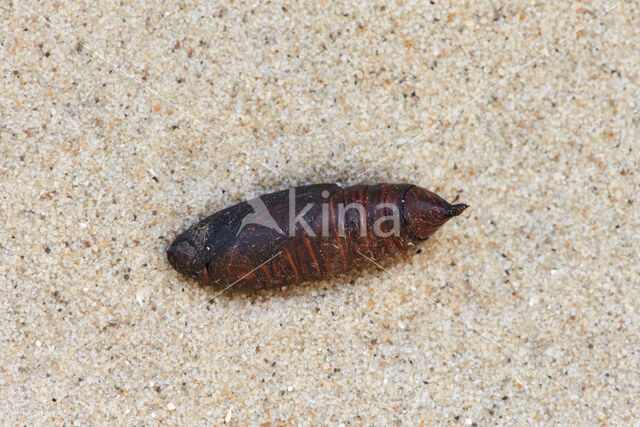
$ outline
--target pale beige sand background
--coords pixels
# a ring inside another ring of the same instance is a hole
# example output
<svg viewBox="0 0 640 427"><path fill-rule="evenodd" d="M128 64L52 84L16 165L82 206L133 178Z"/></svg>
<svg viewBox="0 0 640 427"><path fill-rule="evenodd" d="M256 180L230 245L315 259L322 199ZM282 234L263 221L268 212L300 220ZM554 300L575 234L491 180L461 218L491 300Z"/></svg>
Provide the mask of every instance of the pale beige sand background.
<svg viewBox="0 0 640 427"><path fill-rule="evenodd" d="M391 2L350 4L329 2L267 3L184 1L29 2L5 1L0 6L0 305L0 413L5 424L171 423L294 424L388 424L631 423L640 421L639 334L640 128L640 7L636 1L538 2ZM166 262L165 249L175 234L213 211L247 198L293 185L333 182L413 182L473 206L414 253L363 271L289 290L237 297L221 295L206 303L212 292L180 277Z"/></svg>

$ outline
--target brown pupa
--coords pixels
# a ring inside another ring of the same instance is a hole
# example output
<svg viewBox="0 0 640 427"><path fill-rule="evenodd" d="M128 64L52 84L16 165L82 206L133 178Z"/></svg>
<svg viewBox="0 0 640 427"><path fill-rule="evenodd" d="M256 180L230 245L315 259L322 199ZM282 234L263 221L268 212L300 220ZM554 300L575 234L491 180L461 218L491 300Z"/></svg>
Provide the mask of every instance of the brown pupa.
<svg viewBox="0 0 640 427"><path fill-rule="evenodd" d="M449 219L462 213L468 206L464 204L450 204L436 194L413 184L393 184L359 185L343 188L335 184L316 184L274 192L221 210L204 219L179 235L168 248L167 254L170 263L179 272L221 290L229 288L248 291L298 284L305 281L322 279L410 248L416 244L427 239Z"/></svg>

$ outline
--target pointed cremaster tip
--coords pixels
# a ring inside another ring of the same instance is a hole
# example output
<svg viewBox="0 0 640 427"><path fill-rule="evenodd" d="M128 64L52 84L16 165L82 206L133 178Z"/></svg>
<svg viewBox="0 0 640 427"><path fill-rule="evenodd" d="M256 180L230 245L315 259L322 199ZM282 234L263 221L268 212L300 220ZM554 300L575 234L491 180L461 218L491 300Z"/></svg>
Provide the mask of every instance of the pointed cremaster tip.
<svg viewBox="0 0 640 427"><path fill-rule="evenodd" d="M456 204L454 205L450 205L445 211L445 215L450 218L453 217L460 215L461 213L469 207L469 205L465 204Z"/></svg>

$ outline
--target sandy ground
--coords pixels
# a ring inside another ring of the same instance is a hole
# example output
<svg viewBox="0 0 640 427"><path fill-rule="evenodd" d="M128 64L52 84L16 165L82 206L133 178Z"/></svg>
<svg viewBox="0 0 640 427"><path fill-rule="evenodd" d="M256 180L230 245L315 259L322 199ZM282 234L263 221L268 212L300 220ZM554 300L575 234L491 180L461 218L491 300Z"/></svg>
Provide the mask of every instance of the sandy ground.
<svg viewBox="0 0 640 427"><path fill-rule="evenodd" d="M640 6L636 1L536 2L452 2L406 1L346 3L322 2L87 1L62 2L9 0L0 4L0 356L0 413L5 424L175 423L188 424L435 424L585 423L627 424L640 422L640 266L640 175ZM383 264L321 282L251 296L220 295L178 275L166 261L165 248L177 233L214 211L265 192L315 182L412 182L472 206L416 251Z"/></svg>

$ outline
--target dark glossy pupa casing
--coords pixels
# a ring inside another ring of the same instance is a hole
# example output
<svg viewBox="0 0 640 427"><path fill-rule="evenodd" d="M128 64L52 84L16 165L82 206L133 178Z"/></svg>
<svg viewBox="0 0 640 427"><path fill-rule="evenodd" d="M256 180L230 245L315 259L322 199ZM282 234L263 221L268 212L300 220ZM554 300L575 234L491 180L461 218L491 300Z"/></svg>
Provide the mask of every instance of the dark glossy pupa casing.
<svg viewBox="0 0 640 427"><path fill-rule="evenodd" d="M170 264L179 272L216 288L249 291L297 284L305 281L321 279L388 256L407 249L427 239L449 219L460 214L468 207L464 204L450 204L436 194L418 186L409 184L393 184L359 185L343 188L335 184L315 184L271 193L224 209L209 216L180 234L169 247L167 253Z"/></svg>

